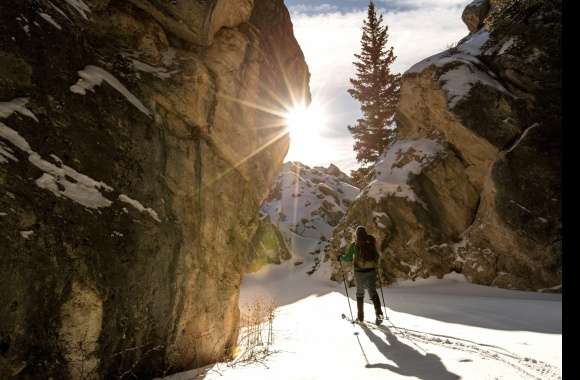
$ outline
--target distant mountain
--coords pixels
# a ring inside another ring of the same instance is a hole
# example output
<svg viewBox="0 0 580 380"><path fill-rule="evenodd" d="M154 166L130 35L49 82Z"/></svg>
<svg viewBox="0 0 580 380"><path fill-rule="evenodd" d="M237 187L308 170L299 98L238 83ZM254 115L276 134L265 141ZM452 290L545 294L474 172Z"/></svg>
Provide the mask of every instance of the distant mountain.
<svg viewBox="0 0 580 380"><path fill-rule="evenodd" d="M311 168L299 162L286 162L283 167L268 197L262 206L261 211L264 224L270 223L278 229L282 235L295 265L307 265L309 273L313 273L318 267L320 263L320 253L325 252L334 229L346 214L350 205L358 195L360 190L352 185L350 177L333 164L326 168L322 167L315 167ZM280 257L272 257L272 262L280 262Z"/></svg>

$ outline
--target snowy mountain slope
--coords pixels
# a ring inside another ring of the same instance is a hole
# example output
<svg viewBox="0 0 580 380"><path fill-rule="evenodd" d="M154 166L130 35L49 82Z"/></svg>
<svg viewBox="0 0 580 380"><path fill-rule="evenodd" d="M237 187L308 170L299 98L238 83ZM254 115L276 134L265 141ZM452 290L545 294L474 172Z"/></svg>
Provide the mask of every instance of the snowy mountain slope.
<svg viewBox="0 0 580 380"><path fill-rule="evenodd" d="M383 289L389 318L382 327L364 328L341 319L340 313L350 314L342 285L322 278L317 272L312 276L295 270L289 262L279 266L267 266L257 273L244 277L241 292L242 305L267 295L280 302L274 321L274 336L273 353L266 361L234 366L224 363L170 376L165 380L202 379L208 380L267 379L407 379L411 378L436 380L443 379L561 379L562 357L561 295L506 290L470 284L460 275L448 276L443 280L427 279ZM370 321L374 313L369 301L365 305L365 318ZM353 287L349 291L351 306L355 308L354 291Z"/></svg>
<svg viewBox="0 0 580 380"><path fill-rule="evenodd" d="M327 250L328 243L334 229L347 212L350 205L359 193L359 189L352 185L348 176L340 171L336 166L331 165L327 168L319 167L311 168L298 162L286 162L268 198L263 204L261 210L264 218L268 218L273 225L277 226L283 235L293 258L294 265L308 268L311 274L320 266L320 254Z"/></svg>

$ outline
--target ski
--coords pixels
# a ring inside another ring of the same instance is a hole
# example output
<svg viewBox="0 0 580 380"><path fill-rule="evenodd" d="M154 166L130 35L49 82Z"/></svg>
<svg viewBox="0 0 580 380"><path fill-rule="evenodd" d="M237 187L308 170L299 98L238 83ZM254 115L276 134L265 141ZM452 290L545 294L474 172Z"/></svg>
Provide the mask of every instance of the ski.
<svg viewBox="0 0 580 380"><path fill-rule="evenodd" d="M343 313L341 315L342 319L344 319L348 321L353 324L368 324L379 327L384 325L382 323L384 320L381 321L381 323L378 323L370 321L362 321L354 320ZM387 319L386 317L385 320Z"/></svg>

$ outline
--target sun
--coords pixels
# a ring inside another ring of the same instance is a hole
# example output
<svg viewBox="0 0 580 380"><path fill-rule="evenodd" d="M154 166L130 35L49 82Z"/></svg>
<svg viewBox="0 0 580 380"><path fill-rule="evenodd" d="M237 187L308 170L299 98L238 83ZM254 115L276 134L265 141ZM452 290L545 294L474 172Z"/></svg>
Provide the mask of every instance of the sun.
<svg viewBox="0 0 580 380"><path fill-rule="evenodd" d="M322 135L327 127L328 118L325 108L315 100L308 106L302 105L298 105L288 110L285 115L285 119L290 139L290 148L288 153L286 159L290 161L300 161L305 164L317 162L327 155L329 148L322 137Z"/></svg>
<svg viewBox="0 0 580 380"><path fill-rule="evenodd" d="M290 137L298 143L308 138L311 138L319 134L320 130L325 127L326 121L326 115L324 110L319 103L313 102L308 106L298 105L288 111L285 117Z"/></svg>

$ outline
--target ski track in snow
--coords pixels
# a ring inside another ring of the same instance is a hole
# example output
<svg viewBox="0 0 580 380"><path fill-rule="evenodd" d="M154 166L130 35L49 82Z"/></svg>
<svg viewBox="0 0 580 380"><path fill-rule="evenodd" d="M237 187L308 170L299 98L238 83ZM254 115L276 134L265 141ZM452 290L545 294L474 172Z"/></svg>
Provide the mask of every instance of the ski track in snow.
<svg viewBox="0 0 580 380"><path fill-rule="evenodd" d="M476 355L482 358L494 360L502 363L518 371L527 378L541 380L554 380L562 378L559 369L545 362L529 357L520 356L502 347L484 343L480 343L470 340L452 336L432 333L396 326L390 319L386 318L381 325L366 321L362 323L357 322L353 322L351 318L343 314L343 319L351 323L355 323L359 325L363 328L371 329L386 334L392 334L407 341L420 350L428 353L429 351L417 344L417 340L423 344L436 345L445 348L459 351Z"/></svg>
<svg viewBox="0 0 580 380"><path fill-rule="evenodd" d="M519 356L501 347L476 342L451 336L433 334L395 326L388 318L384 323L390 323L390 326L378 326L373 324L365 323L365 326L386 333L390 332L398 336L411 342L415 339L427 344L431 344L440 346L451 349L475 354L483 358L492 359L498 361L519 371L527 377L533 379L543 380L554 379L562 379L559 369L543 361L528 357Z"/></svg>

